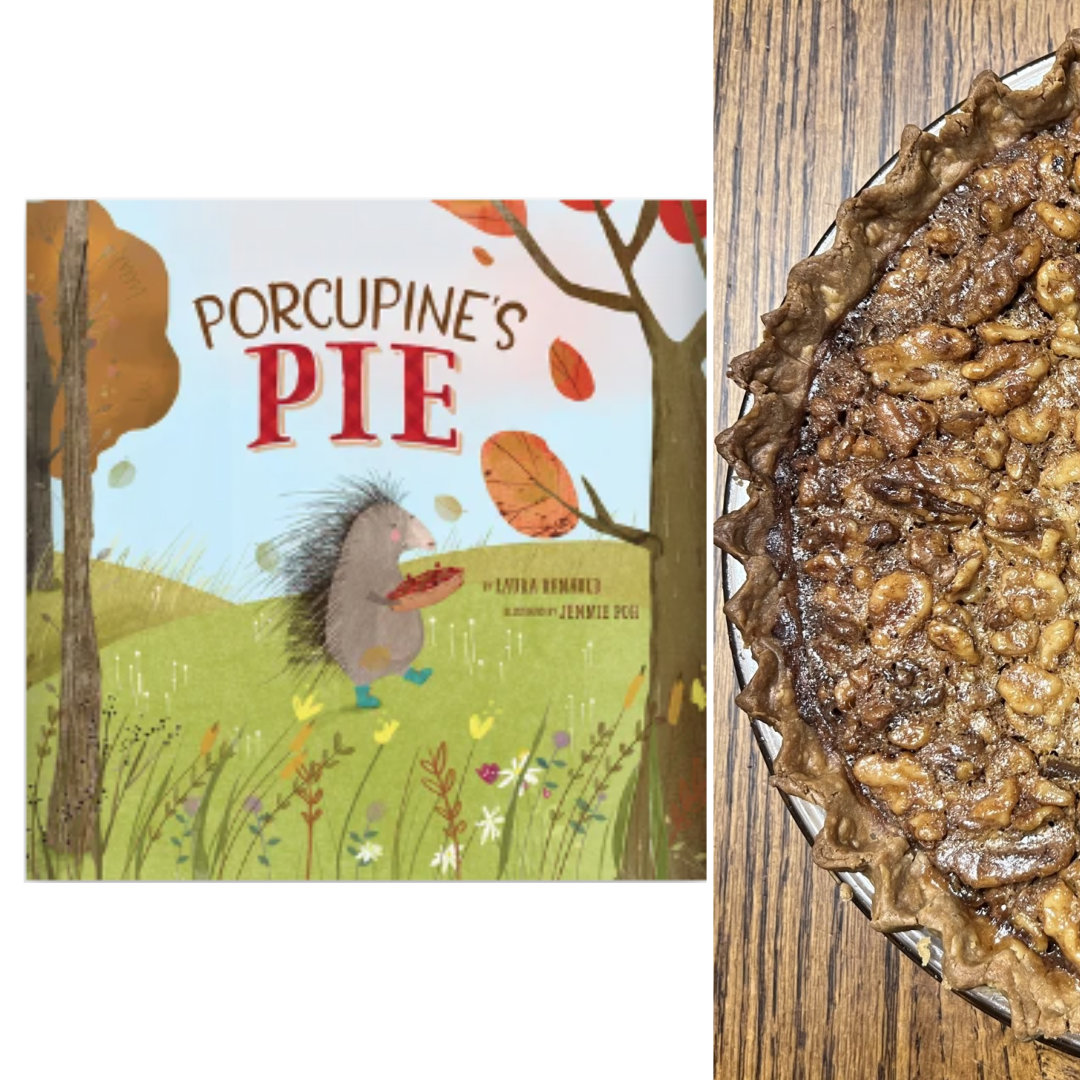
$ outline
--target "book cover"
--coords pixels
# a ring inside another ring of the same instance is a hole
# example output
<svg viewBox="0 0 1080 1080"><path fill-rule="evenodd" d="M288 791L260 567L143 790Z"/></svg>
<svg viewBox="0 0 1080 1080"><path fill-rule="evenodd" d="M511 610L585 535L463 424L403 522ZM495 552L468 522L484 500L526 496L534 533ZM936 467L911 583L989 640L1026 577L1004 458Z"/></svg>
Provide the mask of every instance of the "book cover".
<svg viewBox="0 0 1080 1080"><path fill-rule="evenodd" d="M26 302L27 412L27 874L30 878L172 880L533 880L704 879L706 855L706 424L705 203L682 200L110 201L28 203Z"/></svg>

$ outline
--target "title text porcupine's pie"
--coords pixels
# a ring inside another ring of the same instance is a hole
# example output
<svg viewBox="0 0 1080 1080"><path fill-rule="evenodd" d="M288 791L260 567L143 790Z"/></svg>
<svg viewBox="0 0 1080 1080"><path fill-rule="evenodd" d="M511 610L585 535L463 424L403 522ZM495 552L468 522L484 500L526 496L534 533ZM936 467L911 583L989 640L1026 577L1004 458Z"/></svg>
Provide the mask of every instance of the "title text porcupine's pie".
<svg viewBox="0 0 1080 1080"><path fill-rule="evenodd" d="M783 306L766 317L763 344L731 362L731 374L756 397L752 411L718 439L719 449L749 483L748 505L716 523L718 542L747 565L747 583L726 608L758 660L758 671L739 703L784 735L776 773L783 789L823 804L827 812L814 857L828 867L866 870L875 884L874 921L884 931L922 924L942 936L944 979L957 988L992 985L1009 997L1016 1034L1080 1032L1080 100L1080 31L1071 33L1043 84L1031 91L1011 91L987 72L937 136L907 129L896 166L884 183L843 204L833 249L794 267Z"/></svg>

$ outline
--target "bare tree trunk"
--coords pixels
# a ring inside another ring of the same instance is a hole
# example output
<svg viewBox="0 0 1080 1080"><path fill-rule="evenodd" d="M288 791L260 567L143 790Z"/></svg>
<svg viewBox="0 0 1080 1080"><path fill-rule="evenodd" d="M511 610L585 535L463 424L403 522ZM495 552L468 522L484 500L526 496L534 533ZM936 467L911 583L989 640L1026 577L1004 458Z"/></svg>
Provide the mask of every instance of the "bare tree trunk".
<svg viewBox="0 0 1080 1080"><path fill-rule="evenodd" d="M97 873L101 876L98 812L100 776L99 735L101 689L99 659L90 588L90 556L93 532L86 371L88 202L70 200L60 261L59 288L62 350L61 381L64 396L63 493L64 529L60 716L56 768L49 800L47 837L51 848L72 855L77 868L86 852L94 856Z"/></svg>
<svg viewBox="0 0 1080 1080"><path fill-rule="evenodd" d="M662 333L645 329L653 361L653 415L650 531L661 540L650 562L651 611L650 680L645 722L652 724L650 742L644 750L631 810L622 874L628 878L702 878L705 874L707 844L705 787L707 730L706 714L690 703L690 688L695 677L705 681L706 615L706 495L705 439L706 385L700 356L693 355L694 347L669 341ZM674 685L682 681L682 703L672 725L667 717ZM659 809L664 818L664 836L658 836L653 819ZM654 790L651 756L655 752L660 791Z"/></svg>
<svg viewBox="0 0 1080 1080"><path fill-rule="evenodd" d="M27 368L27 591L55 589L54 558L50 467L51 461L51 420L56 395L50 359L46 348L36 301L29 294L26 299Z"/></svg>

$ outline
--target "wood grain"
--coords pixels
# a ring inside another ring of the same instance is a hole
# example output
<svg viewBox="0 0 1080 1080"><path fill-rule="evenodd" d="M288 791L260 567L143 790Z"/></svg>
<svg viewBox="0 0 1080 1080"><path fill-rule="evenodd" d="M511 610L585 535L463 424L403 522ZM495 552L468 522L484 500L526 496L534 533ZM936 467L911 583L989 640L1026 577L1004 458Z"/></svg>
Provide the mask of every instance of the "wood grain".
<svg viewBox="0 0 1080 1080"><path fill-rule="evenodd" d="M717 0L715 32L715 375L718 430L736 417L741 394L722 374L726 359L757 344L761 333L758 316L781 302L788 267L809 253L834 218L836 208L896 151L904 123L925 126L964 97L973 75L987 67L1006 73L1052 50L1080 18L1080 5L1056 0L977 2L835 0ZM716 638L715 989L716 1076L725 1080L766 1077L992 1080L1001 1077L1080 1080L1080 1062L1043 1046L1017 1042L1006 1029L948 991L873 930L856 907L840 899L835 879L811 863L808 846L770 784L746 718L732 704L735 686L722 613ZM724 477L717 461L717 506Z"/></svg>

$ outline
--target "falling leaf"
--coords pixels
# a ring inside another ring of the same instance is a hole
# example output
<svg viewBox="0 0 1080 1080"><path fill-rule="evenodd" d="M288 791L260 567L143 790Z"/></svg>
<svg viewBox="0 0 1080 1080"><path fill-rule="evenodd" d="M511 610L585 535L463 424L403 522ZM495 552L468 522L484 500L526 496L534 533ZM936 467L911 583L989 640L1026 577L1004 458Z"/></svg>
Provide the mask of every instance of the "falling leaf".
<svg viewBox="0 0 1080 1080"><path fill-rule="evenodd" d="M572 209L580 211L595 211L597 202L599 201L601 206L605 208L611 205L612 200L562 200L563 204Z"/></svg>
<svg viewBox="0 0 1080 1080"><path fill-rule="evenodd" d="M676 200L665 200L660 202L659 213L660 220L665 230L672 239L680 243L691 243L693 239L684 211L682 201ZM700 200L690 203L699 235L704 239L706 232L706 201Z"/></svg>
<svg viewBox="0 0 1080 1080"><path fill-rule="evenodd" d="M273 541L265 541L256 545L255 554L255 560L260 569L268 573L274 573L280 564L280 555Z"/></svg>
<svg viewBox="0 0 1080 1080"><path fill-rule="evenodd" d="M518 532L531 537L558 537L570 532L577 524L577 497L573 482L566 468L541 437L525 431L504 431L491 436L482 446L481 461L485 485L501 516Z"/></svg>
<svg viewBox="0 0 1080 1080"><path fill-rule="evenodd" d="M473 248L473 255L480 264L484 266L489 266L493 264L494 260L488 251L482 247L477 246Z"/></svg>
<svg viewBox="0 0 1080 1080"><path fill-rule="evenodd" d="M549 356L551 375L556 389L564 396L573 401L587 401L594 393L595 383L589 366L579 352L570 345L560 339L556 339L550 347Z"/></svg>
<svg viewBox="0 0 1080 1080"><path fill-rule="evenodd" d="M484 233L496 236L513 236L513 230L490 200L433 200L435 204L447 210ZM523 200L501 200L511 214L524 226L527 221L526 206Z"/></svg>
<svg viewBox="0 0 1080 1080"><path fill-rule="evenodd" d="M450 495L440 495L435 498L434 503L435 510L438 516L443 520L449 522L457 521L463 513L463 509L459 501L454 497Z"/></svg>
<svg viewBox="0 0 1080 1080"><path fill-rule="evenodd" d="M104 561L108 558L111 553L111 547L107 547L100 550L95 557L99 561Z"/></svg>
<svg viewBox="0 0 1080 1080"><path fill-rule="evenodd" d="M108 483L110 487L117 488L122 488L131 484L135 478L136 470L134 466L130 461L125 460L118 463L111 468L108 475Z"/></svg>

